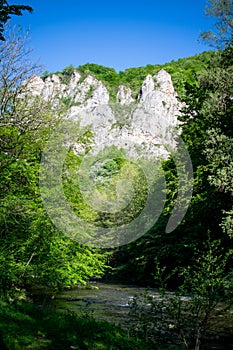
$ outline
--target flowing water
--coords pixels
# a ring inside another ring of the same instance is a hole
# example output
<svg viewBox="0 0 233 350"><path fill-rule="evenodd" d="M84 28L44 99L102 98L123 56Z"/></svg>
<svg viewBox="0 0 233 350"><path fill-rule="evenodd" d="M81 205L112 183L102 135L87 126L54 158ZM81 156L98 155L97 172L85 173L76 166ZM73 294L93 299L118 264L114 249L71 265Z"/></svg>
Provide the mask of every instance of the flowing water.
<svg viewBox="0 0 233 350"><path fill-rule="evenodd" d="M56 298L59 307L71 310L81 314L87 313L92 314L95 318L104 320L127 327L133 316L129 317L130 303L135 295L139 295L146 292L146 288L128 285L100 283L92 283L89 289L75 289L59 294ZM150 290L155 294L157 294L156 290Z"/></svg>
<svg viewBox="0 0 233 350"><path fill-rule="evenodd" d="M94 316L95 318L108 321L117 324L126 329L134 326L136 319L132 314L129 314L130 310L130 304L135 296L143 295L148 290L145 288L136 286L117 284L101 283L91 283L90 288L86 289L78 288L66 291L56 296L55 302L57 308L64 310L70 310L80 315L89 314ZM209 344L208 349L225 350L233 350L233 342L232 337L228 338L227 333L220 339L208 340ZM150 289L149 293L159 300L159 292L155 289ZM225 317L223 315L219 315L219 319L220 323L224 321ZM184 297L182 298L187 300L190 298ZM229 328L229 320L226 321Z"/></svg>

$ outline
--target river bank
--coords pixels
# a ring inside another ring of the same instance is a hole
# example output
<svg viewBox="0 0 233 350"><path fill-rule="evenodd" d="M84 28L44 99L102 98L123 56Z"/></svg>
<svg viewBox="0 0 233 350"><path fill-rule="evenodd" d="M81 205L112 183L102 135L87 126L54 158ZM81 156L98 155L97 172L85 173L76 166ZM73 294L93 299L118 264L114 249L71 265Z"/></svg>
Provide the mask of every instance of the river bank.
<svg viewBox="0 0 233 350"><path fill-rule="evenodd" d="M82 317L67 310L60 311L55 309L51 304L42 307L28 302L20 302L12 304L0 300L0 350L7 350L68 350L72 349L83 350L136 350L153 350L149 343L145 344L145 342L136 337L131 337L128 333L117 327L109 323L102 321L98 321L91 317L84 316Z"/></svg>

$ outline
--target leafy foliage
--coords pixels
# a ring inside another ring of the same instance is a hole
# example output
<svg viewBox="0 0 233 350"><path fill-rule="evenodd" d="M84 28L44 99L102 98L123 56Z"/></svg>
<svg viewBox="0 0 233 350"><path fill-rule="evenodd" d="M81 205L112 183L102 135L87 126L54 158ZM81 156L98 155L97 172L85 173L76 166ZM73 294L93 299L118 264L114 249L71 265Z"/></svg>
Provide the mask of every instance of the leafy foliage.
<svg viewBox="0 0 233 350"><path fill-rule="evenodd" d="M173 293L169 292L163 275L164 269L158 264L156 269L155 278L159 281L160 287L159 292L155 295L149 290L143 295L134 298L131 303L131 313L136 316L137 320L136 328L138 333L143 335L145 340L152 339L155 344L175 344L186 349L191 349L200 350L205 344L205 339L206 335L214 334L218 330L218 325L214 318L220 307L222 313L229 314L229 310L219 303L226 298L222 293L223 292L226 278L225 271L225 266L231 252L224 254L220 247L219 242L209 242L205 253L196 251L194 258L195 262L193 266L188 266L181 268L179 272L182 276L183 282L179 288Z"/></svg>
<svg viewBox="0 0 233 350"><path fill-rule="evenodd" d="M218 48L223 49L231 45L232 45L233 16L233 4L231 0L207 0L208 5L206 11L206 15L216 18L216 21L213 30L202 33L201 37L209 44L215 47L217 46Z"/></svg>
<svg viewBox="0 0 233 350"><path fill-rule="evenodd" d="M171 234L164 234L166 224L176 199L177 187L177 176L174 162L170 159L164 163L164 171L166 176L167 190L167 203L158 223L145 236L114 253L112 262L117 276L128 278L138 282L142 281L153 284L152 274L156 267L154 257L160 261L161 265L166 267L165 274L179 266L187 266L194 255L195 249L203 249L203 242L208 241L209 235L212 240L220 239L222 247L226 248L232 245L231 237L232 231L232 137L232 46L227 46L224 51L208 52L189 59L182 59L167 65L167 70L172 73L173 82L177 72L177 84L179 84L179 94L185 103L180 120L182 124L182 137L191 156L194 173L194 189L191 204L183 221ZM176 289L182 281L178 274L169 278L168 286ZM226 274L232 266L231 259L226 269ZM121 264L116 264L116 260L121 261ZM223 20L225 15L223 10L222 14ZM224 2L220 2L224 7ZM228 8L226 3L226 12Z"/></svg>
<svg viewBox="0 0 233 350"><path fill-rule="evenodd" d="M27 53L24 49L24 37L15 33L11 39L3 43L1 47L1 63L3 67L0 77L0 94L1 104L0 127L0 163L1 167L0 184L1 191L0 198L1 203L0 216L0 243L1 247L0 262L0 293L10 300L15 299L17 294L21 298L31 288L37 286L43 286L48 288L52 291L62 288L68 288L79 283L85 283L88 278L103 275L106 263L106 255L89 247L80 246L76 241L71 241L54 227L44 210L40 194L39 181L40 157L46 142L54 127L59 123L65 110L62 101L55 106L49 101L37 96L32 96L27 88L27 79L29 74L35 71L35 67L26 64Z"/></svg>

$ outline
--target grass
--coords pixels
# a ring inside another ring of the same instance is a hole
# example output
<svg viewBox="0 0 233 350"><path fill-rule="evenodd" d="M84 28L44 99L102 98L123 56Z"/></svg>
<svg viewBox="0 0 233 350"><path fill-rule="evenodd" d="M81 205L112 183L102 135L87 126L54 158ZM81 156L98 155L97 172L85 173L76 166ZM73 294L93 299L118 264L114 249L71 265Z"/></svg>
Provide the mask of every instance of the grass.
<svg viewBox="0 0 233 350"><path fill-rule="evenodd" d="M128 333L117 326L101 321L97 321L93 318L86 315L79 317L75 314L68 312L62 313L50 307L40 307L28 302L22 302L15 304L10 304L0 300L0 350L39 350L37 349L63 350L73 349L86 350L155 350L155 348L136 337L130 337Z"/></svg>

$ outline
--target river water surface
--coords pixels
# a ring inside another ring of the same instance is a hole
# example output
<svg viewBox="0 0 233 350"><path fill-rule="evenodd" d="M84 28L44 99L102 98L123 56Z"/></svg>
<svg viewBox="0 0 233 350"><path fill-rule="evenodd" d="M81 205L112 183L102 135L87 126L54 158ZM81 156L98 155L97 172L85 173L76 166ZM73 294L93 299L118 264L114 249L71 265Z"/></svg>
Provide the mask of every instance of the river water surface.
<svg viewBox="0 0 233 350"><path fill-rule="evenodd" d="M104 320L127 327L130 321L132 321L132 316L129 317L130 303L136 295L138 295L145 293L147 289L142 287L118 284L98 283L92 283L89 289L74 289L55 296L59 307L71 310L78 313L91 313L95 318ZM158 294L154 288L149 291L155 295Z"/></svg>

